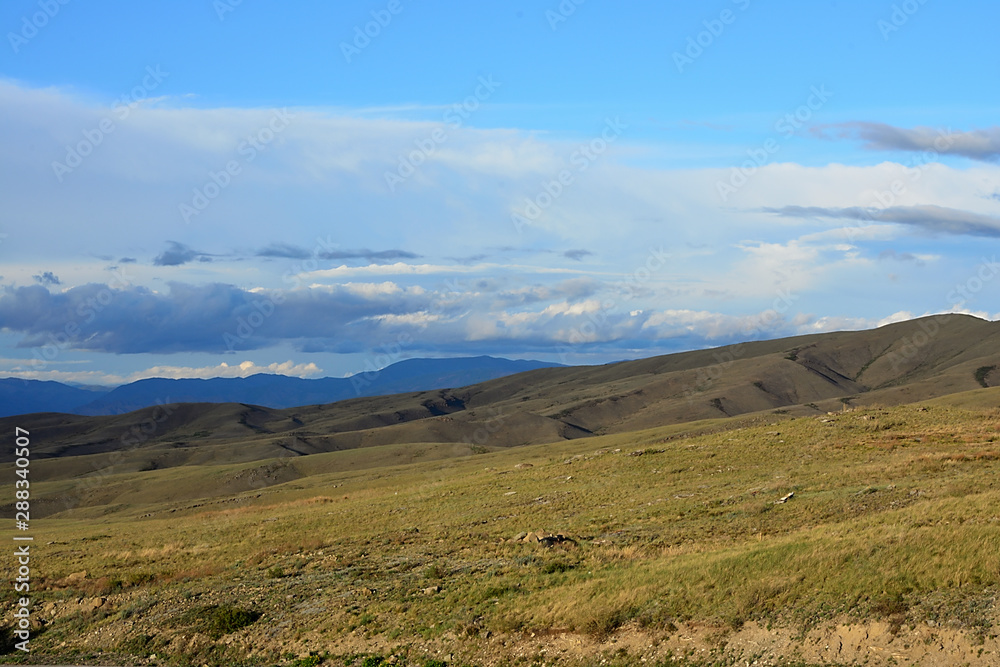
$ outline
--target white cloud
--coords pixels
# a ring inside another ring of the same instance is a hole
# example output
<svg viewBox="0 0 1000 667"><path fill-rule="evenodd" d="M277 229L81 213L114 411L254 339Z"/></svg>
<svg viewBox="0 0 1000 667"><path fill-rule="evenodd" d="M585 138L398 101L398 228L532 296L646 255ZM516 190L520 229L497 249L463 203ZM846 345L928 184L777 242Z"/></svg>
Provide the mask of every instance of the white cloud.
<svg viewBox="0 0 1000 667"><path fill-rule="evenodd" d="M127 256L130 282L164 296L175 284L253 286L254 301L280 291L289 300L247 340L261 348L309 338L310 350L369 345L388 328L410 327L424 336L419 342L459 346L472 341L527 341L539 347L571 338L587 321L608 317L591 339L615 342L639 335L659 341L682 335L691 347L741 333L786 294L795 296L785 315L766 329L776 335L878 322L886 317L869 297L861 306L854 295L880 296L887 266L874 260L891 240L894 256L919 259L889 267L900 278L881 301L909 314L941 308L951 280L977 250L971 244L931 246L913 225L770 215L762 209L868 207L900 181L892 206L945 208L991 219L1000 216L1000 202L985 195L1000 191L1000 166L982 163L963 169L935 163L919 169L891 162L865 166L776 163L763 166L725 203L715 187L731 175L730 168L641 168L627 162L632 156L648 165L659 147L617 143L563 189L529 225L519 230L509 220L565 169L579 140L560 140L517 130L449 129L449 140L394 193L385 186L385 172L441 123L371 117L408 110L295 109L293 122L188 226L180 219L177 208L231 159L241 159L236 147L249 134L267 123L271 109L181 109L169 98L137 109L60 185L50 165L111 111L58 89L35 90L0 81L0 177L5 185L4 284L33 285L32 276L51 270L64 282L63 292L83 284L111 281L107 267ZM312 251L318 238L335 238L337 248L393 248L421 257L421 262L335 266ZM113 304L121 326L105 325L102 335L123 339L93 350L143 352L156 337L129 324L133 311ZM207 331L214 342L235 329L249 307L237 289L223 289L203 303L217 306L220 331ZM150 265L169 239L211 255L214 261L170 267ZM76 301L63 317L5 326L37 344L75 318ZM254 255L275 242L304 250L303 258ZM152 352L167 352L187 334L169 328ZM168 301L180 315L198 315L187 297ZM646 269L651 251L662 247L667 258L654 272ZM616 312L602 313L596 301L615 297ZM572 248L587 251L577 263L564 256ZM448 264L454 256L467 258L475 264ZM152 307L167 300L142 297Z"/></svg>
<svg viewBox="0 0 1000 667"><path fill-rule="evenodd" d="M879 320L875 324L876 327L881 327L886 325L910 320L915 318L910 311L899 311Z"/></svg>
<svg viewBox="0 0 1000 667"><path fill-rule="evenodd" d="M129 382L150 377L175 378L208 378L217 377L240 378L262 373L282 375L305 378L320 375L323 371L313 363L297 364L292 361L288 361L281 363L273 363L263 366L257 364L251 361L244 361L234 366L222 361L218 366L198 367L156 366L129 376Z"/></svg>
<svg viewBox="0 0 1000 667"><path fill-rule="evenodd" d="M420 264L411 264L398 262L391 264L373 264L366 266L353 267L344 265L329 269L314 271L300 275L303 279L316 279L327 278L340 280L352 276L375 275L392 275L399 276L459 274L480 274L505 271L527 272L541 274L593 275L596 272L580 269L525 265L502 264L450 265Z"/></svg>
<svg viewBox="0 0 1000 667"><path fill-rule="evenodd" d="M376 296L384 296L401 294L403 291L398 284L390 281L385 281L381 283L345 283L342 287L349 292L367 298L372 298Z"/></svg>
<svg viewBox="0 0 1000 667"><path fill-rule="evenodd" d="M4 376L36 380L49 380L58 382L103 385L121 385L149 378L166 378L170 379L191 378L242 378L261 373L281 375L304 378L319 376L324 372L314 363L297 363L289 361L261 366L251 361L244 361L239 364L231 365L225 362L212 366L200 367L156 366L126 375L120 375L95 371L23 370L6 371ZM31 366L29 361L25 366Z"/></svg>
<svg viewBox="0 0 1000 667"><path fill-rule="evenodd" d="M665 310L650 314L642 325L642 330L651 332L655 338L670 339L681 335L698 337L707 341L751 339L778 335L787 328L784 316L776 310L768 310L752 315L729 315L717 312L689 310Z"/></svg>
<svg viewBox="0 0 1000 667"><path fill-rule="evenodd" d="M397 326L401 325L415 327L426 328L430 323L439 321L443 319L441 315L424 311L404 314L386 314L374 316L365 319L381 323L390 326Z"/></svg>

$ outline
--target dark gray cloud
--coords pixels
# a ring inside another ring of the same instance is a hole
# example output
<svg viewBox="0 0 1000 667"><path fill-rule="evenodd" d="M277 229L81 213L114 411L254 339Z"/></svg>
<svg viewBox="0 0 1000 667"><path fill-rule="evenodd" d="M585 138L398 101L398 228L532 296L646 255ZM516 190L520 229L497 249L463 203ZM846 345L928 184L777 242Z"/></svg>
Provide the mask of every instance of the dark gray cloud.
<svg viewBox="0 0 1000 667"><path fill-rule="evenodd" d="M764 208L763 211L784 217L805 218L821 218L842 219L870 223L895 223L915 226L930 232L973 236L1000 237L1000 218L951 208L928 205L898 206L881 209L877 208L851 207L842 208L828 207L811 207L789 206L777 208Z"/></svg>
<svg viewBox="0 0 1000 667"><path fill-rule="evenodd" d="M567 280L550 285L535 285L531 287L511 290L507 289L501 289L496 285L491 286L495 288L491 308L496 309L518 308L543 303L555 301L563 301L576 302L592 297L600 291L602 284L590 278L581 277ZM476 284L476 289L483 292L489 291Z"/></svg>
<svg viewBox="0 0 1000 667"><path fill-rule="evenodd" d="M588 313L572 312L564 306L594 296L600 289L600 283L588 278L576 278L555 284L498 292L486 297L479 290L441 293L421 290L370 290L362 286L336 286L310 289L250 291L227 284L194 285L172 281L164 292L136 286L118 289L102 284L89 284L54 292L40 285L10 287L0 293L0 330L22 335L18 348L56 348L116 354L203 352L216 354L286 345L301 351L355 352L397 339L404 332L412 336L412 349L430 351L440 348L468 352L478 349L511 349L555 344L554 332L570 330L590 322ZM498 330L484 338L469 339L469 321L494 322ZM506 324L495 313L508 307L528 315L523 321L515 317ZM609 313L610 320L637 326L626 313ZM548 302L561 306L550 313L532 305Z"/></svg>
<svg viewBox="0 0 1000 667"><path fill-rule="evenodd" d="M193 285L171 282L165 292L134 286L118 289L101 284L86 284L58 293L41 286L10 287L0 293L0 330L22 335L18 348L37 348L42 357L51 358L45 350L71 349L114 354L206 352L215 354L283 346L302 352L357 353L399 341L402 332L410 336L407 349L413 353L492 354L565 351L573 355L601 350L624 355L647 349L666 350L680 344L689 348L745 340L746 319L707 313L708 320L610 307L608 311L573 308L584 299L592 300L604 287L591 279L579 278L552 285L511 290L485 298L480 292L441 293L419 290L381 290L378 285L333 286L309 289L249 291L225 284ZM794 332L782 319L766 332L770 335L789 335Z"/></svg>
<svg viewBox="0 0 1000 667"><path fill-rule="evenodd" d="M62 285L61 281L52 271L46 271L39 275L34 275L33 279L40 284L48 286L51 285Z"/></svg>
<svg viewBox="0 0 1000 667"><path fill-rule="evenodd" d="M899 253L892 249L889 249L881 251L878 257L881 260L889 260L914 262L919 265L923 265L923 261L911 253L905 252Z"/></svg>
<svg viewBox="0 0 1000 667"><path fill-rule="evenodd" d="M847 139L862 141L865 148L871 150L895 150L915 152L930 152L946 155L957 155L980 161L995 161L1000 155L1000 126L963 132L946 129L941 130L923 126L912 128L900 128L881 123L856 121L846 123L818 126L812 129L815 135L825 138Z"/></svg>
<svg viewBox="0 0 1000 667"><path fill-rule="evenodd" d="M119 259L119 263L124 264L137 263L137 259L136 258L128 257L123 257Z"/></svg>
<svg viewBox="0 0 1000 667"><path fill-rule="evenodd" d="M168 240L169 248L156 257L153 263L157 266L180 266L196 260L201 262L212 261L211 257L205 253L195 250L184 244Z"/></svg>
<svg viewBox="0 0 1000 667"><path fill-rule="evenodd" d="M305 248L288 244L280 243L273 243L255 252L256 256L261 257L286 258L293 259L307 259L313 254Z"/></svg>
<svg viewBox="0 0 1000 667"><path fill-rule="evenodd" d="M380 327L379 318L418 313L430 307L431 295L406 292L363 294L340 286L331 289L251 292L225 284L193 285L171 282L168 292L155 292L143 287L116 289L100 284L81 285L63 292L52 292L39 285L7 289L0 297L0 329L25 335L17 347L30 348L58 342L75 349L114 353L224 352L230 349L226 341L238 340L235 349L259 349L283 342L317 339L368 341Z"/></svg>
<svg viewBox="0 0 1000 667"><path fill-rule="evenodd" d="M330 251L317 252L317 257L321 259L335 260L346 259L364 259L374 263L387 262L406 259L419 259L421 255L411 252L395 249L380 251L373 251L365 249L358 250Z"/></svg>
<svg viewBox="0 0 1000 667"><path fill-rule="evenodd" d="M572 249L563 253L563 256L576 261L582 261L583 258L587 256L593 255L593 253L587 250L583 249Z"/></svg>
<svg viewBox="0 0 1000 667"><path fill-rule="evenodd" d="M282 243L273 243L255 252L257 257L265 257L299 259L307 259L314 256L316 259L335 260L363 259L373 263L382 263L400 260L421 258L418 254L402 250L394 249L378 251L373 251L368 249L348 250L324 250L316 252L312 252L303 247Z"/></svg>

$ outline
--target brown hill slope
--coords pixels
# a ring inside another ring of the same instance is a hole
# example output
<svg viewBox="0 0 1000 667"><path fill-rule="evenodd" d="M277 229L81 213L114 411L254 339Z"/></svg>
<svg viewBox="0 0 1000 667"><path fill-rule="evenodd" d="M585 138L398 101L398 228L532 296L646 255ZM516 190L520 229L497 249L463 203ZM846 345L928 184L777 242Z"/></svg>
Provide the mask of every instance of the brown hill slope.
<svg viewBox="0 0 1000 667"><path fill-rule="evenodd" d="M110 468L121 471L245 461L399 443L463 443L493 448L541 443L763 411L782 410L797 414L840 409L843 404L907 403L1000 383L1000 373L987 369L1000 366L1000 324L958 314L902 322L867 331L840 332L749 343L599 366L541 369L458 389L354 399L331 404L278 410L238 404L182 404L155 407L113 417L83 417L43 414L0 419L0 427L12 431L15 425L32 430L34 473L46 479L75 477Z"/></svg>

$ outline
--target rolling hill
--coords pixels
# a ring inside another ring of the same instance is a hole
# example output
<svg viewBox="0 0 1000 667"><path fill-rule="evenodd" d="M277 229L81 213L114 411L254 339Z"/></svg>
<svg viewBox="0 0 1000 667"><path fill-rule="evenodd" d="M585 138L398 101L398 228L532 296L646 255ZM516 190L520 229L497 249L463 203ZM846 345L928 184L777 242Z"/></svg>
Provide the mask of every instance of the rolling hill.
<svg viewBox="0 0 1000 667"><path fill-rule="evenodd" d="M304 456L324 452L409 443L450 443L466 454L469 447L496 448L553 442L762 412L810 415L866 404L902 404L1000 384L1000 324L968 316L948 315L893 324L873 330L819 334L737 345L593 367L543 368L459 388L350 399L332 404L273 409L246 403L211 405L186 403L157 406L118 416L92 417L44 414L0 420L0 428L29 427L35 439L35 473L46 479L66 479L103 470L142 470ZM0 460L12 460L5 451Z"/></svg>
<svg viewBox="0 0 1000 667"><path fill-rule="evenodd" d="M36 414L1 419L0 428L30 430L32 562L45 563L32 583L38 653L56 663L147 664L417 665L590 664L695 666L861 664L996 665L998 562L996 473L1000 456L999 325L963 315L892 324L875 330L812 335L591 367L545 368L462 387L280 409L244 404L173 403L115 416ZM15 479L8 451L0 473ZM17 602L9 595L1 611L9 615Z"/></svg>
<svg viewBox="0 0 1000 667"><path fill-rule="evenodd" d="M114 469L80 479L38 481L32 463L32 575L32 659L48 664L280 665L284 667L506 665L713 667L855 665L996 665L999 658L997 588L1000 583L1000 536L997 531L1000 410L952 406L997 405L1000 388L982 388L917 404L797 417L767 413L485 452L467 446L399 444L263 461L128 472ZM0 628L0 662L19 663L8 626ZM18 596L7 595L0 612L13 619ZM19 561L9 557L1 569L13 581ZM86 456L50 460L68 464Z"/></svg>

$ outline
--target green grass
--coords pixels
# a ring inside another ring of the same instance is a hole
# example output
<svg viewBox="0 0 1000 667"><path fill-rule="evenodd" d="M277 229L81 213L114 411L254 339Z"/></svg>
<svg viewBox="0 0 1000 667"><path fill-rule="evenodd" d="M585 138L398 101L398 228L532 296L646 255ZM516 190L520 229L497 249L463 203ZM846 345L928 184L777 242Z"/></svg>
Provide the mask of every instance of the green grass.
<svg viewBox="0 0 1000 667"><path fill-rule="evenodd" d="M194 608L187 612L179 619L182 623L191 624L212 639L217 639L245 628L257 621L262 616L259 612L247 610L231 605L209 605Z"/></svg>
<svg viewBox="0 0 1000 667"><path fill-rule="evenodd" d="M317 473L252 494L218 499L85 508L33 523L38 562L36 603L70 609L80 597L108 595L108 616L57 616L38 641L39 651L79 645L85 631L130 622L132 636L150 638L132 652L192 629L211 638L247 638L247 647L272 641L274 657L284 650L265 630L292 618L284 639L322 650L324 641L389 637L398 645L509 633L579 632L602 639L629 625L667 636L691 621L733 632L748 623L807 629L824 623L881 620L897 627L927 621L958 627L983 638L993 633L994 599L1000 587L1000 535L997 530L1000 413L933 405L926 407L873 408L810 418L758 417L717 423L710 434L687 436L677 427L507 450L463 458L335 473L322 472L328 454L318 455ZM560 532L576 540L548 548L509 540L522 531ZM197 469L198 479L224 478L235 468ZM139 474L155 479L184 473L173 469ZM296 463L307 473L309 456Z"/></svg>

